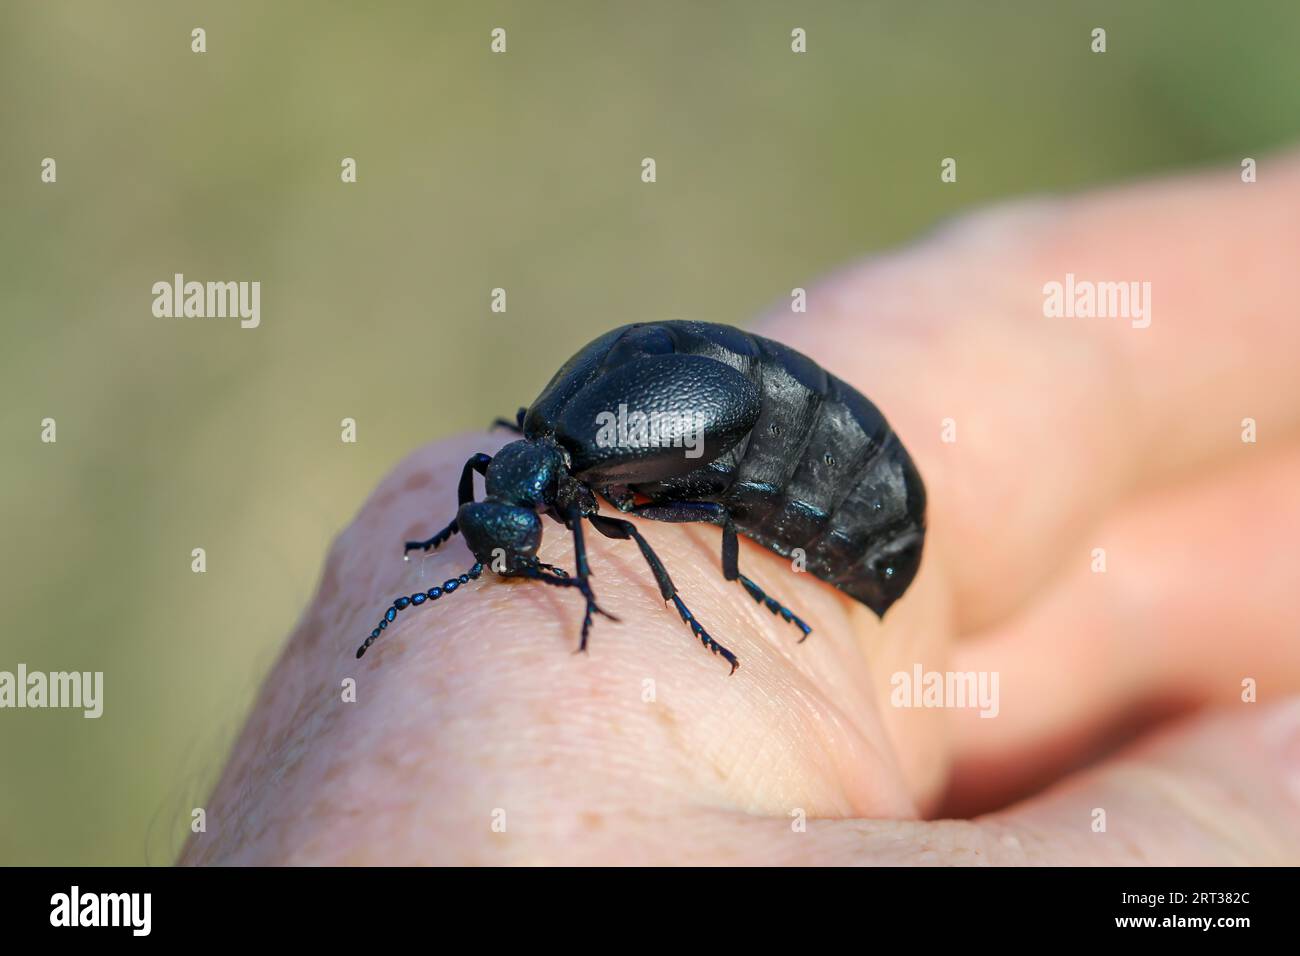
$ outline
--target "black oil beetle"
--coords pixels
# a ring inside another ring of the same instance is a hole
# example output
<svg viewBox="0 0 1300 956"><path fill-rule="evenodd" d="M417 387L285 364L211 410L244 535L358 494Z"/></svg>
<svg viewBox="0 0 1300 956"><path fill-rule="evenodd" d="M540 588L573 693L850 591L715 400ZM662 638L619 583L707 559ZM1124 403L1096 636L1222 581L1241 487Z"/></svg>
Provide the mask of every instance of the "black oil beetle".
<svg viewBox="0 0 1300 956"><path fill-rule="evenodd" d="M481 575L485 565L497 573L579 590L586 602L579 649L585 649L594 613L610 617L595 601L583 536L584 520L606 537L635 541L663 594L706 647L736 668L739 661L694 619L660 559L633 522L599 513L597 492L624 513L666 522L708 522L722 528L721 564L725 579L737 581L756 600L809 636L810 627L738 570L738 533L783 556L802 558L806 569L882 615L908 588L919 567L925 532L925 488L913 462L881 414L865 397L805 356L774 341L721 324L669 321L622 326L601 336L570 359L515 422L495 422L524 436L493 455L477 454L466 463L459 484L459 508L454 521L426 541L406 542L406 550L430 551L460 532L477 560L469 571L425 592L397 598L356 653L359 658L404 608L440 598ZM575 574L540 561L535 557L542 538L541 514L564 524L575 538ZM485 498L474 501L474 473L485 476Z"/></svg>

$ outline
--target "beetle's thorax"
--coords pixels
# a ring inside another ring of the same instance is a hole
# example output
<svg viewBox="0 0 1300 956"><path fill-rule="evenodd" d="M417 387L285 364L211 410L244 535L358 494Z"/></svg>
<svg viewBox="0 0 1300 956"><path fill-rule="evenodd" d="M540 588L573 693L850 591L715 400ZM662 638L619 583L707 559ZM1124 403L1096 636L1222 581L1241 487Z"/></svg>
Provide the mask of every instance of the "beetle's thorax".
<svg viewBox="0 0 1300 956"><path fill-rule="evenodd" d="M523 439L506 444L493 458L485 476L486 500L519 507L544 508L554 504L560 480L566 471L563 451L551 438Z"/></svg>

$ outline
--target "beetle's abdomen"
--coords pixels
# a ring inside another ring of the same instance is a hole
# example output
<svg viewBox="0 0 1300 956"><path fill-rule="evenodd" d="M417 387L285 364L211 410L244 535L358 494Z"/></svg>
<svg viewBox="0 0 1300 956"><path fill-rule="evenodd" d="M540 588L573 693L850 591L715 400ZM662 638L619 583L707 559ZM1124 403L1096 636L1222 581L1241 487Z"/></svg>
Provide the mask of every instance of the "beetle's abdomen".
<svg viewBox="0 0 1300 956"><path fill-rule="evenodd" d="M914 464L879 410L856 390L805 356L779 343L728 328L725 348L709 335L696 342L689 323L663 323L671 329L678 348L726 361L753 381L761 397L759 417L751 433L726 456L674 482L636 488L656 500L675 498L718 501L726 506L741 533L774 552L789 557L802 550L805 569L882 614L906 589L918 568L924 532L925 491Z"/></svg>
<svg viewBox="0 0 1300 956"><path fill-rule="evenodd" d="M858 392L795 351L765 340L758 340L765 359L761 362L763 409L743 455L737 462L732 484L720 499L735 518L742 533L779 554L790 556L802 550L806 569L881 613L904 591L915 573L924 522L924 490L913 464L880 412Z"/></svg>

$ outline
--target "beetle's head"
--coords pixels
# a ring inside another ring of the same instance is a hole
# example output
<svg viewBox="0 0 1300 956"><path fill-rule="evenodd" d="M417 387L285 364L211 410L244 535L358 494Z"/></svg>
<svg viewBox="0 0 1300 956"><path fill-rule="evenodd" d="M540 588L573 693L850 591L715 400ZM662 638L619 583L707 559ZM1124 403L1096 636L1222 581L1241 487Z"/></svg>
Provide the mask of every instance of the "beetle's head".
<svg viewBox="0 0 1300 956"><path fill-rule="evenodd" d="M538 512L554 503L559 480L565 469L563 451L550 440L519 440L504 446L493 459L487 470L485 501L463 504L456 515L459 528L477 560L497 570L514 566L518 558L532 559L542 540L542 528Z"/></svg>
<svg viewBox="0 0 1300 956"><path fill-rule="evenodd" d="M457 518L458 526L476 560L496 570L513 568L520 558L529 559L534 558L542 538L541 522L536 511L529 508L489 501L469 502L459 508Z"/></svg>

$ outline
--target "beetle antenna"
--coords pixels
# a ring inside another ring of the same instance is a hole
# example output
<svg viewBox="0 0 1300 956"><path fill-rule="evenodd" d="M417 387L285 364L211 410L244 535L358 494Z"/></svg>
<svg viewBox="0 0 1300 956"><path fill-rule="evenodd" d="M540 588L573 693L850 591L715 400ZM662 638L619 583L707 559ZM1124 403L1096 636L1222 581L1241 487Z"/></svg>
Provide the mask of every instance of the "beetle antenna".
<svg viewBox="0 0 1300 956"><path fill-rule="evenodd" d="M446 580L441 586L436 586L424 591L395 599L386 611L383 618L358 649L355 656L359 659L389 625L395 621L398 612L409 607L421 605L427 601L432 601L449 594L470 581L478 579L481 575L483 567L482 563L475 563L471 569L457 577Z"/></svg>

